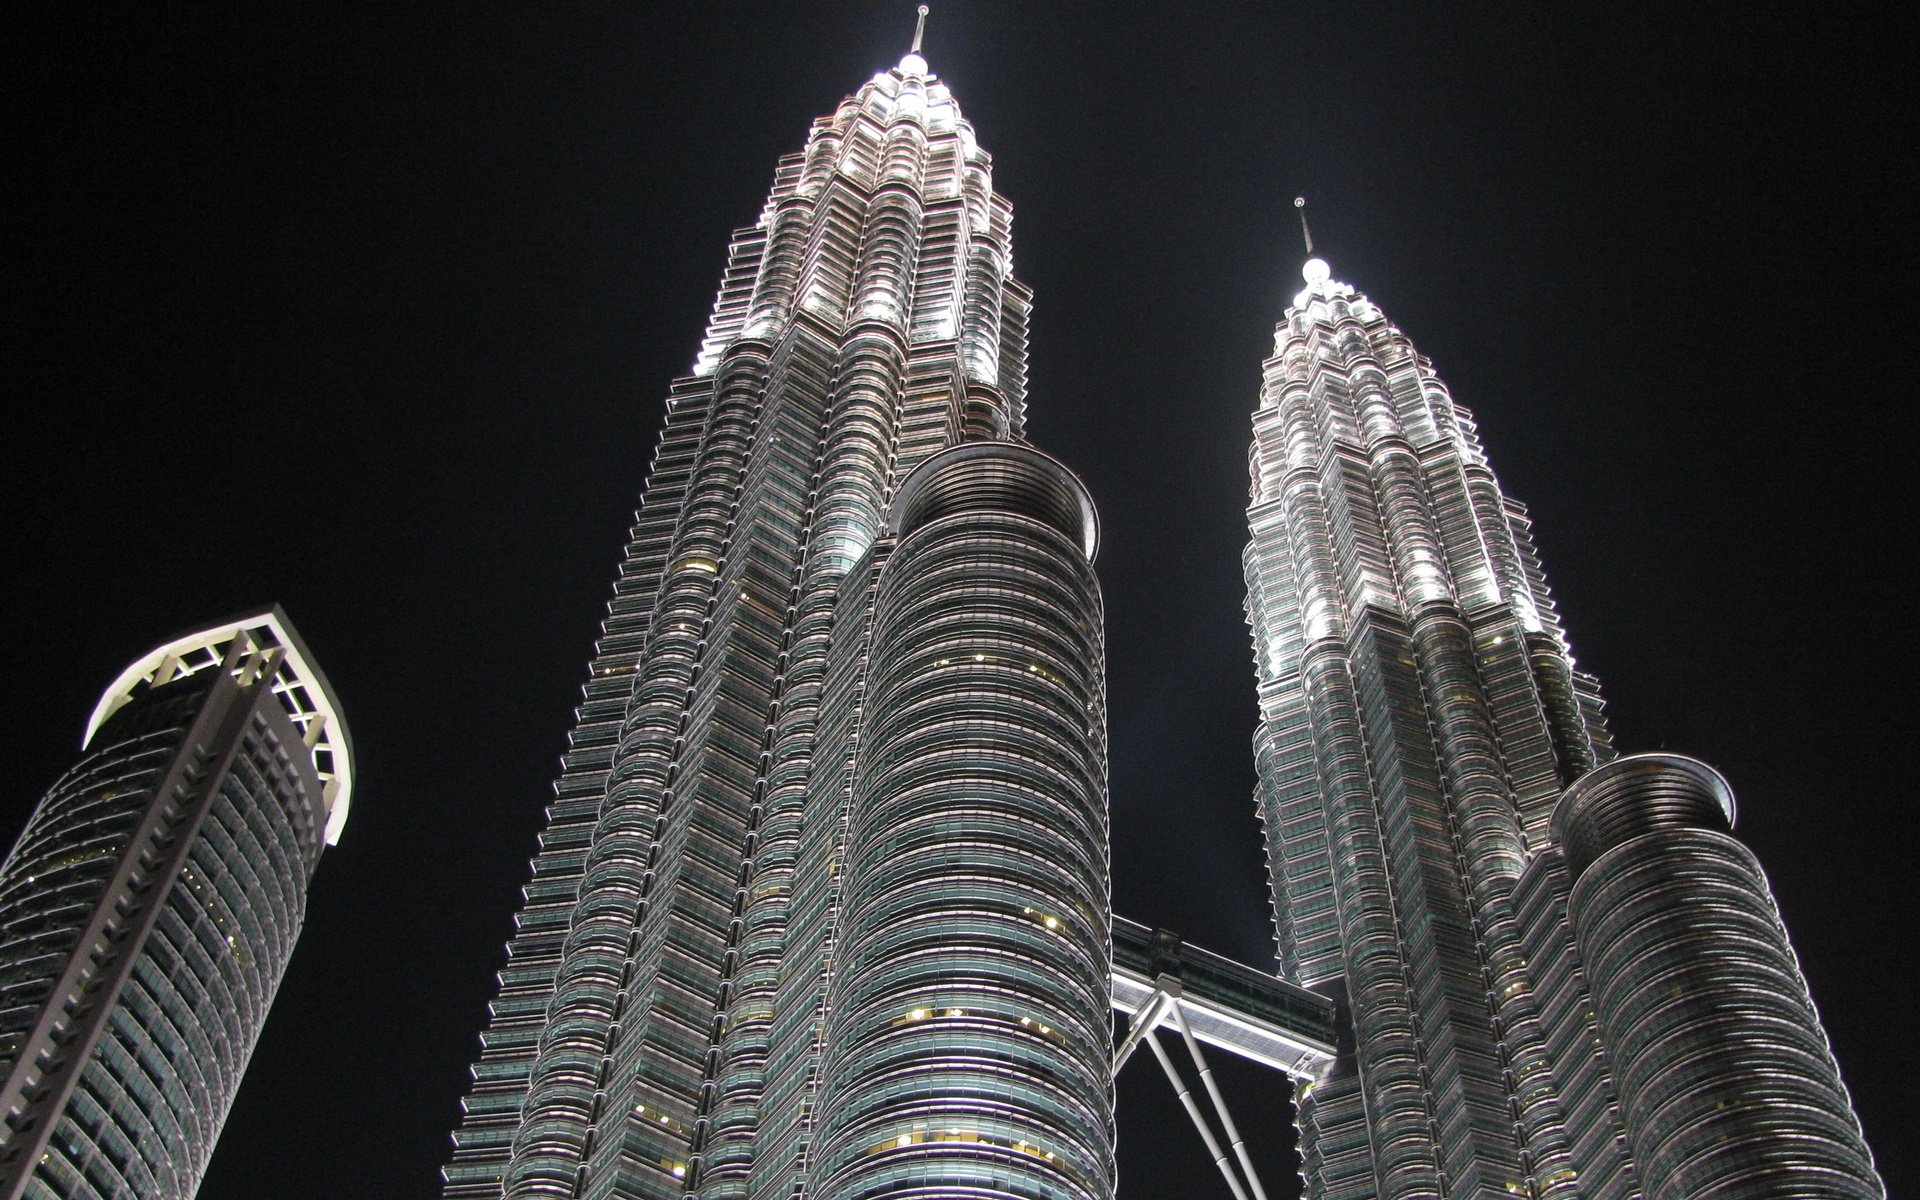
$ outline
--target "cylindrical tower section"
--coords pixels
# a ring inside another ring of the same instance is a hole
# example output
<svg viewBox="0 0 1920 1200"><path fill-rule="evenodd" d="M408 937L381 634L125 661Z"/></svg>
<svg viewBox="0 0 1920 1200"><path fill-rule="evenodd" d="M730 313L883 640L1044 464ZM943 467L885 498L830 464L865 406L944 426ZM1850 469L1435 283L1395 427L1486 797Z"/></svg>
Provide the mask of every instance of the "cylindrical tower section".
<svg viewBox="0 0 1920 1200"><path fill-rule="evenodd" d="M1614 1062L1623 1115L1647 1195L1728 1200L1885 1196L1761 868L1751 852L1731 836L1735 807L1727 782L1706 764L1677 755L1651 754L1618 759L1583 776L1567 790L1551 821L1573 881L1567 916L1589 980L1603 1044Z"/></svg>
<svg viewBox="0 0 1920 1200"><path fill-rule="evenodd" d="M176 639L130 666L104 693L88 728L84 757L48 792L0 870L0 1171L0 1198L7 1200L192 1200L303 922L307 885L324 847L344 824L351 785L350 750L336 700L281 611L273 609Z"/></svg>
<svg viewBox="0 0 1920 1200"><path fill-rule="evenodd" d="M1037 1200L1106 1200L1114 1190L1111 1074L1109 828L1106 804L1102 603L1091 565L1096 543L1095 511L1080 481L1050 457L1012 442L968 443L929 459L904 482L889 514L896 543L878 588L860 749L845 839L841 950L831 991L814 1198L986 1195Z"/></svg>

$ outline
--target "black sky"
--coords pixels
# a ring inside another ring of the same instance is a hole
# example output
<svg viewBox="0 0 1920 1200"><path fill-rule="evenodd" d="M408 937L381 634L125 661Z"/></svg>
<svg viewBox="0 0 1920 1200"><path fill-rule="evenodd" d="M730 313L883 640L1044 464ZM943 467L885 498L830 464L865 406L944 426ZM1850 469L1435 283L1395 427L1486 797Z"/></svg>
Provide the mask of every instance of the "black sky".
<svg viewBox="0 0 1920 1200"><path fill-rule="evenodd" d="M1474 413L1506 490L1528 502L1577 655L1602 678L1621 748L1695 753L1731 778L1893 1195L1920 1190L1912 1116L1913 707L1909 439L1912 113L1898 98L1913 30L1847 7L1282 4L1075 5L953 0L934 12L926 52L995 157L997 188L1015 203L1015 270L1035 288L1029 435L1087 479L1104 520L1117 908L1252 961L1270 952L1248 746L1255 715L1240 573L1249 417L1274 322L1300 282L1291 196L1309 194L1319 250L1405 329ZM11 601L2 836L69 762L98 689L161 638L260 602L283 602L344 700L360 777L351 820L313 882L309 920L201 1196L429 1198L669 379L691 363L732 228L754 219L779 155L799 149L810 121L905 50L912 6L889 3L175 8L131 22L58 9L9 38L5 393L15 414L5 500ZM1146 1060L1122 1076L1122 1192L1132 1200L1225 1193ZM1276 1080L1236 1069L1230 1079L1277 1196L1292 1169Z"/></svg>

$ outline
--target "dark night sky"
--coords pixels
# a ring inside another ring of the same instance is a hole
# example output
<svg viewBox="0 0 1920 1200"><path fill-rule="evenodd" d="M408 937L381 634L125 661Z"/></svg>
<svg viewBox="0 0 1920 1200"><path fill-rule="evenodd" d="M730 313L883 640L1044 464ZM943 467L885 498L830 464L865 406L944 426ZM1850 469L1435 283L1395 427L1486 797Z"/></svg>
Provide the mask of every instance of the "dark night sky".
<svg viewBox="0 0 1920 1200"><path fill-rule="evenodd" d="M1916 927L1908 844L1913 752L1909 489L1896 481L1914 369L1900 275L1911 275L1911 114L1895 100L1911 33L1826 5L1786 19L1767 7L1297 4L1073 5L955 0L934 12L927 53L996 158L996 185L1016 205L1016 270L1035 288L1030 435L1087 479L1104 519L1118 909L1254 961L1271 945L1251 801L1252 672L1241 610L1248 423L1274 321L1300 283L1292 195L1309 194L1320 251L1407 331L1478 420L1506 489L1529 503L1576 651L1604 682L1621 748L1695 753L1732 779L1893 1194L1920 1192L1920 1154L1907 1135L1918 1041L1904 987ZM359 754L354 816L313 882L309 921L202 1192L203 1199L429 1198L669 379L690 364L732 229L755 218L778 155L800 148L808 123L906 48L912 5L888 3L388 7L182 12L122 24L59 7L11 39L5 390L16 407L4 507L14 610L1 764L6 838L74 753L86 712L117 669L164 637L260 602L283 602L341 695ZM1225 1193L1144 1057L1122 1077L1122 1192L1132 1200ZM1292 1169L1276 1079L1227 1071L1277 1197Z"/></svg>

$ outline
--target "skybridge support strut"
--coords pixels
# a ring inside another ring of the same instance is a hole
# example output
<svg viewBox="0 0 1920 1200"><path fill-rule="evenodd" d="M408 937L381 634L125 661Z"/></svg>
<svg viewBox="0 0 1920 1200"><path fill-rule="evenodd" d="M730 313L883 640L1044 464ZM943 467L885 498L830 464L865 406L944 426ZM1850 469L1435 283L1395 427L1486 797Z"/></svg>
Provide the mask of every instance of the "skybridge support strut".
<svg viewBox="0 0 1920 1200"><path fill-rule="evenodd" d="M1205 1060L1179 1003L1177 991L1171 1007L1188 1050L1198 1071L1237 1159L1256 1200L1268 1200L1251 1162L1244 1141L1231 1117L1223 1097ZM1178 982L1169 980L1176 988Z"/></svg>
<svg viewBox="0 0 1920 1200"><path fill-rule="evenodd" d="M1156 1037L1149 1030L1144 1039L1157 1059L1198 1132L1236 1200L1250 1200L1247 1193L1236 1174L1232 1164L1195 1101L1189 1088Z"/></svg>
<svg viewBox="0 0 1920 1200"><path fill-rule="evenodd" d="M1335 1006L1329 998L1185 942L1177 935L1114 917L1111 1006L1129 1019L1114 1053L1115 1076L1143 1042L1151 1050L1236 1200L1268 1200L1246 1146L1199 1044L1203 1043L1278 1071L1295 1081L1316 1081L1333 1065L1336 1051ZM1221 1138L1166 1047L1155 1035L1160 1030L1180 1033L1225 1138Z"/></svg>
<svg viewBox="0 0 1920 1200"><path fill-rule="evenodd" d="M1113 1073L1116 1078L1143 1037L1151 1037L1151 1032L1165 1016L1167 1008L1173 1003L1173 998L1157 985L1150 996L1134 1016L1127 1033L1115 1051Z"/></svg>
<svg viewBox="0 0 1920 1200"><path fill-rule="evenodd" d="M1182 1009L1182 985L1179 979L1163 974L1155 978L1152 991L1135 1014L1126 1035L1116 1049L1113 1068L1116 1074L1143 1040L1155 1056L1236 1200L1268 1200L1241 1137ZM1233 1152L1230 1159L1174 1062L1153 1032L1155 1028L1167 1022L1169 1016L1181 1035Z"/></svg>

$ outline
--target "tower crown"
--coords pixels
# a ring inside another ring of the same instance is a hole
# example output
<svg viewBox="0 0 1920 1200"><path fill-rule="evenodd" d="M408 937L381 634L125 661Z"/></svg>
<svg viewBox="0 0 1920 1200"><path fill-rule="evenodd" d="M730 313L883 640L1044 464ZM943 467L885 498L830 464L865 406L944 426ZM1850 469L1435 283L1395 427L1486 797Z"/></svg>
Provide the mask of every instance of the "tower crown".
<svg viewBox="0 0 1920 1200"><path fill-rule="evenodd" d="M1358 295L1357 290L1349 284L1334 278L1329 264L1321 257L1309 257L1302 265L1301 274L1306 287L1294 297L1292 307L1297 310L1305 309L1313 299L1347 299Z"/></svg>
<svg viewBox="0 0 1920 1200"><path fill-rule="evenodd" d="M276 606L179 637L149 652L120 673L102 694L88 722L82 745L87 748L106 721L140 692L201 670L219 667L235 641L244 643L250 665L278 651L269 668L274 672L274 692L284 710L304 736L316 770L325 786L326 843L336 844L348 816L354 777L351 743L335 693L283 611Z"/></svg>

